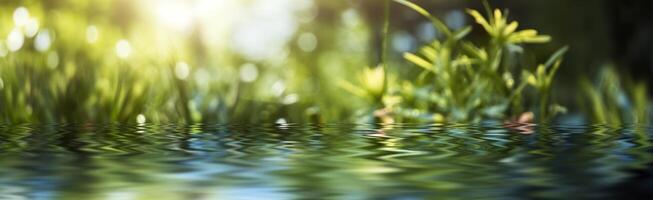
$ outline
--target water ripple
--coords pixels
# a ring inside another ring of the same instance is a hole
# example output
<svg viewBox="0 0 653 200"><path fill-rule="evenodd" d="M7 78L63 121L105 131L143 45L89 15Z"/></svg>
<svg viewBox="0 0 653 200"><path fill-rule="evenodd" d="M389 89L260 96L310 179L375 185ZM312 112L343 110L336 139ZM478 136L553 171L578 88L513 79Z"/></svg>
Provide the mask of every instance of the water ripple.
<svg viewBox="0 0 653 200"><path fill-rule="evenodd" d="M602 125L526 125L530 132L525 134L524 129L492 124L340 124L270 124L250 125L228 124L143 124L139 125L117 124L0 124L0 199L36 198L45 196L52 199L67 198L84 199L129 198L140 199L161 196L165 199L232 198L256 199L256 197L286 198L380 199L428 199L438 197L507 199L518 198L608 198L630 193L647 194L653 189L653 152L650 127L633 125L614 127Z"/></svg>

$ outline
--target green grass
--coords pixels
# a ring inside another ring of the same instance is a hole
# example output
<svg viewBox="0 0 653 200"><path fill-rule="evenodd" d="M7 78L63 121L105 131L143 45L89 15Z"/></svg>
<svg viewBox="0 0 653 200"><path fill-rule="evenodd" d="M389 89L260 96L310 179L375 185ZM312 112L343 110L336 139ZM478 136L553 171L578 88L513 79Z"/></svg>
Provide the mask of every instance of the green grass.
<svg viewBox="0 0 653 200"><path fill-rule="evenodd" d="M518 22L509 20L508 12L492 8L486 3L485 14L475 10L466 10L475 24L454 30L424 8L405 0L384 0L383 26L376 30L356 12L343 12L344 19L303 24L297 32L314 32L319 42L315 52L303 52L290 41L283 49L287 56L280 55L267 60L252 61L225 46L210 46L202 41L200 30L196 27L183 37L162 31L138 14L122 13L134 19L126 20L114 16L123 5L137 13L139 9L109 1L98 4L87 4L72 0L63 0L53 4L36 1L14 4L0 5L0 34L2 38L0 49L8 52L0 60L0 123L45 122L95 123L114 122L136 123L139 115L153 123L239 123L274 122L281 118L291 122L369 122L377 120L388 122L479 122L487 120L505 121L533 111L537 121L548 122L570 107L588 106L583 111L590 120L603 123L649 122L648 97L644 83L631 83L613 71L606 71L599 76L600 81L583 81L584 95L578 99L588 99L575 105L560 105L556 100L555 77L568 47L562 47L536 64L523 61L532 57L540 44L549 42L552 38L533 29L521 29ZM391 13L403 9L413 10L429 21L443 36L425 44L415 52L396 53L391 51L394 28ZM53 37L50 47L44 50L35 49L35 37L24 37L22 48L16 51L7 51L7 35L16 28L12 14L18 6L25 6L39 23L39 32L48 32ZM380 43L380 63L367 64L370 43ZM242 66L255 66L258 76L253 82L240 79ZM116 54L117 42L124 40L130 42L131 54L124 59ZM183 78L176 77L177 63L187 63L189 75ZM86 42L87 32L92 26L100 34L96 42ZM346 3L323 3L337 10L350 9ZM370 41L373 32L382 32L382 41ZM468 39L470 33L486 35L482 40ZM90 13L75 10L95 11Z"/></svg>
<svg viewBox="0 0 653 200"><path fill-rule="evenodd" d="M650 112L648 108L650 98L648 95L646 85L642 82L624 81L615 70L613 65L602 66L602 68L594 82L586 78L582 79L580 83L583 93L583 102L580 104L588 105L585 109L589 119L594 122L609 125L617 126L627 124L648 124L650 121Z"/></svg>
<svg viewBox="0 0 653 200"><path fill-rule="evenodd" d="M514 57L527 53L525 44L545 43L550 40L550 36L538 34L534 29L517 30L519 24L515 21L508 21L507 14L497 9L483 17L477 10L466 10L469 14L488 35L488 43L476 44L464 39L472 30L471 25L458 30L451 30L440 20L421 7L406 0L395 0L395 2L410 8L430 20L435 28L443 33L444 37L425 45L416 53L405 53L403 57L413 65L421 68L422 72L414 77L403 77L398 74L388 74L392 71L386 68L383 72L388 89L383 91L370 82L380 79L377 74L368 69L364 70L359 81L361 87L356 87L352 84L343 84L344 88L360 96L367 96L372 104L383 104L376 112L377 116L388 121L419 121L478 122L490 119L501 120L527 112L537 112L540 120L547 120L554 116L560 108L551 98L551 84L567 47L562 48L553 54L549 60L539 66L526 66L514 63ZM534 99L538 105L525 104L525 99ZM523 95L525 89L532 89L534 94L529 96ZM385 60L382 65L386 66L389 61ZM386 29L385 36L389 35Z"/></svg>

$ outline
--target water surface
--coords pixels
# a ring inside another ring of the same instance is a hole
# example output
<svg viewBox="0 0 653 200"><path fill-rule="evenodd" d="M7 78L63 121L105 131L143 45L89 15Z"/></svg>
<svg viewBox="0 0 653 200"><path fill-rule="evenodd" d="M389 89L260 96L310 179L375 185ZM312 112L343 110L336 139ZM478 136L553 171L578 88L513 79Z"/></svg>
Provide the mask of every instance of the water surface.
<svg viewBox="0 0 653 200"><path fill-rule="evenodd" d="M39 125L0 125L0 199L450 199L469 199L474 198L497 199L556 198L576 199L585 198L653 197L653 150L649 127L633 126L622 127L545 125L517 128L506 128L494 125L343 124L223 125L121 125L73 124Z"/></svg>

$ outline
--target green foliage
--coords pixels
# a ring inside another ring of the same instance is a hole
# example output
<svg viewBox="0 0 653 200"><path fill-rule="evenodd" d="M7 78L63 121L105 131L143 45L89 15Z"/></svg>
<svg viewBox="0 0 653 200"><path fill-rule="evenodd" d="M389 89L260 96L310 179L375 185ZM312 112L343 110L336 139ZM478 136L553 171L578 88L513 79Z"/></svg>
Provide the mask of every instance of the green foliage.
<svg viewBox="0 0 653 200"><path fill-rule="evenodd" d="M149 122L187 122L228 123L274 122L281 117L294 122L308 121L341 120L355 104L349 100L343 99L335 84L322 84L337 82L330 74L349 74L348 68L332 66L362 65L365 58L360 50L353 51L349 46L366 46L367 29L366 23L350 23L344 29L341 21L321 23L319 27L310 27L314 23L305 23L296 34L307 32L334 43L320 43L313 55L296 48L294 38L279 51L293 56L277 56L264 60L251 60L235 52L224 42L208 44L206 35L229 41L230 36L205 31L221 31L229 28L203 26L199 21L190 25L188 30L172 30L156 21L158 16L149 16L158 5L139 1L104 1L91 4L75 0L63 0L55 2L40 1L10 2L0 5L0 108L0 121L7 123L34 122L64 122L87 123L120 122L135 123L139 117ZM15 23L13 14L17 8L28 10L29 19L38 21L38 32L48 32L50 37L49 48L36 49L37 37L24 35L26 27ZM19 38L25 41L19 49L7 50L8 36L14 30L20 30ZM244 73L255 74L253 80L244 81L240 76ZM318 28L331 31L311 32L311 28ZM118 54L119 46L128 50ZM314 95L314 91L327 91L319 95ZM347 20L361 20L354 15ZM244 66L248 66L249 71L243 72Z"/></svg>
<svg viewBox="0 0 653 200"><path fill-rule="evenodd" d="M508 23L507 14L496 9L485 18L476 10L466 10L489 35L489 40L487 44L479 46L463 39L471 31L471 27L465 27L456 31L451 30L440 20L416 4L403 0L394 1L414 10L429 19L438 30L444 34L444 39L435 41L422 47L418 53L405 53L404 58L424 70L418 77L400 77L404 80L399 83L388 81L389 90L380 97L384 106L383 112L375 112L383 118L390 118L394 121L432 121L477 122L487 119L503 119L527 111L530 105L523 105L524 98L533 98L539 100L539 115L542 120L549 119L562 109L551 100L551 84L567 48L565 47L554 53L546 63L538 66L535 73L531 72L528 66L514 65L507 55L522 52L522 44L549 42L550 36L540 35L533 29L517 30L519 24L514 21ZM344 87L356 94L360 94L365 91L379 95L363 78L363 88L355 88L350 84ZM523 90L530 84L537 94L533 97L524 97ZM369 74L369 70L365 70L363 74ZM397 79L399 75L391 75ZM517 74L522 74L520 78Z"/></svg>
<svg viewBox="0 0 653 200"><path fill-rule="evenodd" d="M586 78L580 82L582 88L584 92L582 104L586 104L591 107L586 108L589 118L592 122L616 126L620 125L633 123L638 124L648 124L650 115L648 107L650 98L648 95L646 85L641 82L635 83L628 81L623 81L612 66L603 67L594 83Z"/></svg>
<svg viewBox="0 0 653 200"><path fill-rule="evenodd" d="M519 29L519 22L508 20L508 12L487 7L486 16L475 10L466 10L477 26L488 35L485 41L471 40L467 37L472 31L472 25L453 30L425 9L407 0L385 0L382 29L372 28L373 20L366 21L347 3L327 1L317 3L333 13L341 13L340 20L326 16L318 22L293 22L299 24L295 34L270 58L259 60L248 58L227 45L236 32L221 33L223 27L208 26L197 21L182 31L169 29L152 19L146 8L159 6L140 2L104 1L91 4L75 0L62 0L55 3L42 1L10 2L0 6L0 120L5 123L36 122L76 122L89 123L112 122L172 122L239 123L287 121L294 122L321 122L366 121L375 117L388 122L477 122L485 120L504 120L532 112L536 113L538 120L546 121L566 110L554 100L554 80L567 47L561 48L542 64L524 62L535 45L548 42L551 38L532 29ZM593 107L587 110L595 121L608 123L641 122L648 120L648 98L644 84L625 84L617 90L607 87L622 82L614 73L598 84L584 83L585 93ZM422 46L417 52L407 52L402 55L407 62L393 61L391 54L390 5L403 5L425 17L443 37ZM370 42L379 43L381 61L363 69L353 67L367 65ZM23 22L17 23L14 14L19 7L29 11L28 19L37 21L36 33ZM314 39L313 51L302 50L302 34ZM372 41L370 36L378 30L383 36L383 41ZM22 46L9 48L14 39L22 39ZM628 97L628 107L621 104L621 93ZM49 38L48 46L42 46L45 35ZM216 45L206 35L220 39ZM362 98L350 98L351 94Z"/></svg>

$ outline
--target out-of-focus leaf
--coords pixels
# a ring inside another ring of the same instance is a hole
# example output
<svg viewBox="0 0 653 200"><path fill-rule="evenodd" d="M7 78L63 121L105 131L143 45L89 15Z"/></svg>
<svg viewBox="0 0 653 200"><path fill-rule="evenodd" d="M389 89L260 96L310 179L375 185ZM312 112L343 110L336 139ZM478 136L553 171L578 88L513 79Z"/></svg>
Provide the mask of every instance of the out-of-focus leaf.
<svg viewBox="0 0 653 200"><path fill-rule="evenodd" d="M433 16L427 11L423 8L409 1L405 0L393 0L396 2L412 9L430 20L436 28L442 32L445 36L449 37L453 36L449 28L439 19Z"/></svg>
<svg viewBox="0 0 653 200"><path fill-rule="evenodd" d="M433 65L427 61L416 55L411 53L404 53L404 58L409 61L416 65L425 69L429 71L435 72L434 68L433 70Z"/></svg>
<svg viewBox="0 0 653 200"><path fill-rule="evenodd" d="M472 28L471 26L465 26L465 27L459 30L454 33L454 37L452 37L456 40L459 40L463 38L471 32Z"/></svg>
<svg viewBox="0 0 653 200"><path fill-rule="evenodd" d="M564 46L556 51L556 52L551 55L544 65L547 69L548 68L557 61L561 59L562 59L563 55L567 52L569 48L568 46Z"/></svg>

